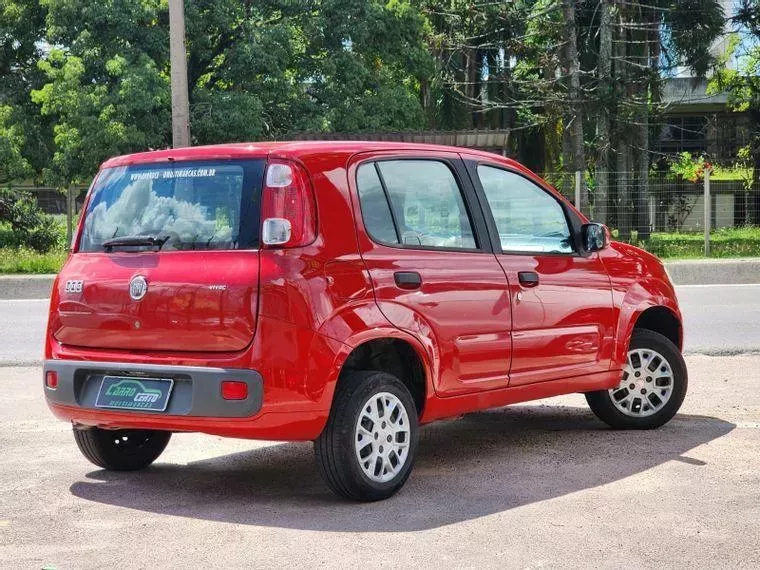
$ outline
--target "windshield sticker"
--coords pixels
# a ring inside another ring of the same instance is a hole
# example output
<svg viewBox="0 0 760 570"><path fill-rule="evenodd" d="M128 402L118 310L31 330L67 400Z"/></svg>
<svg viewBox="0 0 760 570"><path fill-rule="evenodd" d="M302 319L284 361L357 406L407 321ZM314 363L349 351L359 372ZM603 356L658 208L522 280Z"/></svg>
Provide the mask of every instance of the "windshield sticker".
<svg viewBox="0 0 760 570"><path fill-rule="evenodd" d="M186 178L197 178L214 177L216 173L216 169L212 168L200 168L198 169L177 169L169 170L165 169L139 172L130 174L130 181L143 180L169 179Z"/></svg>

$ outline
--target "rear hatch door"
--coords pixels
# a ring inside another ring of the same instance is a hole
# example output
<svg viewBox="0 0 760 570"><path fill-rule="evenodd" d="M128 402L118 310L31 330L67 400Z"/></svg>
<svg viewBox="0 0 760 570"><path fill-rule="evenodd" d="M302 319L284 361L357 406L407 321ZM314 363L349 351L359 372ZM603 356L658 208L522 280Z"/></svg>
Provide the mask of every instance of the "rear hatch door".
<svg viewBox="0 0 760 570"><path fill-rule="evenodd" d="M66 345L111 349L181 351L238 351L248 346L255 333L258 296L260 201L265 159L255 160L224 160L141 164L103 169L91 190L77 247L60 274L51 330L56 340Z"/></svg>

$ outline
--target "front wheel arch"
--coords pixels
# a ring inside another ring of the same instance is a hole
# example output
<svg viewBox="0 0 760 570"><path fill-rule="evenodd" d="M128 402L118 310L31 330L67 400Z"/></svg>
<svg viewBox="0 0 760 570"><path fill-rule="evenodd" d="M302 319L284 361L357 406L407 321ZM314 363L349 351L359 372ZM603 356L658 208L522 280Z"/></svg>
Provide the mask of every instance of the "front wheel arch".
<svg viewBox="0 0 760 570"><path fill-rule="evenodd" d="M680 350L682 350L683 334L681 321L669 308L662 306L652 306L638 314L634 324L633 330L644 329L657 333L667 338Z"/></svg>

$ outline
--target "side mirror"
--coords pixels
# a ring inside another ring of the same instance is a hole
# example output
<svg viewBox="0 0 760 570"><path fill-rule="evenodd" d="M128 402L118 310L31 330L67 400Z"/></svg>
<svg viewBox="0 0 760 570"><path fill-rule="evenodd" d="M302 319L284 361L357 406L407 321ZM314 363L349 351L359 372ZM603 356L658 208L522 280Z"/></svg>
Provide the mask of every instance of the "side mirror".
<svg viewBox="0 0 760 570"><path fill-rule="evenodd" d="M610 235L608 229L603 224L597 223L589 223L583 225L581 229L582 235L582 241L584 249L588 252L595 252L606 248L610 242Z"/></svg>

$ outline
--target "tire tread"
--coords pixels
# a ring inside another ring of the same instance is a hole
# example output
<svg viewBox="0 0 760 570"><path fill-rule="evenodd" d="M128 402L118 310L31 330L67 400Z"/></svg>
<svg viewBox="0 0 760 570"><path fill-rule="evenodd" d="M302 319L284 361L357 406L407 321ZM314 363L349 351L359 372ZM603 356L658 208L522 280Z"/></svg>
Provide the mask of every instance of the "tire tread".
<svg viewBox="0 0 760 570"><path fill-rule="evenodd" d="M411 394L401 381L389 374L377 371L360 371L350 373L338 385L328 420L324 430L314 442L315 454L319 470L325 481L333 492L348 499L358 501L374 501L389 497L402 487L410 473L414 459L417 433L416 412ZM368 480L363 480L352 471L351 466L355 460L353 448L345 443L353 440L353 427L354 409L357 405L357 396L362 392L382 391L381 389L392 389L400 392L408 410L411 424L411 436L410 455L402 477L389 486L378 488L373 487Z"/></svg>
<svg viewBox="0 0 760 570"><path fill-rule="evenodd" d="M83 456L94 465L107 470L124 471L138 470L146 467L154 462L163 452L171 437L171 432L152 430L150 439L140 453L132 453L125 455L117 453L108 443L113 434L108 430L93 427L87 429L73 428L75 442Z"/></svg>

